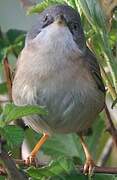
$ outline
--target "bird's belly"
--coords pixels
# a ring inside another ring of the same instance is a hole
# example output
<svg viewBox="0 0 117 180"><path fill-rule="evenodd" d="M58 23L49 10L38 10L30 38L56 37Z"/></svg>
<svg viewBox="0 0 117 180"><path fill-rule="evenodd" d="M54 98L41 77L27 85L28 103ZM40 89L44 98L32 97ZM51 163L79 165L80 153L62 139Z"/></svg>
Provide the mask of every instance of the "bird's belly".
<svg viewBox="0 0 117 180"><path fill-rule="evenodd" d="M27 125L31 126L34 130L43 132L54 133L54 132L59 133L63 133L80 132L90 127L93 121L98 114L102 110L104 103L104 96L102 92L98 89L90 73L85 66L82 59L78 59L79 62L71 57L64 57L62 53L60 54L59 58L54 55L48 60L45 53L44 59L40 60L40 64L35 67L34 71L31 71L31 65L26 62L19 60L19 67L20 63L24 65L30 65L27 69L27 72L22 71L24 70L17 71L13 84L13 100L16 105L22 105L31 104L45 106L48 111L48 115L41 117L37 115L23 118ZM35 63L33 57L30 63ZM54 61L53 63L50 61Z"/></svg>
<svg viewBox="0 0 117 180"><path fill-rule="evenodd" d="M31 98L30 100L30 104L36 104L38 104L46 107L48 111L48 115L46 116L40 117L37 115L24 118L27 125L31 126L34 130L44 132L51 133L49 134L56 133L62 133L81 132L92 126L92 121L93 121L97 115L101 110L103 105L102 98L101 94L97 93L99 92L87 84L88 85L87 87L82 85L83 84L78 83L75 85L72 84L69 88L66 84L63 88L55 87L58 85L52 85L51 82L49 87L49 83L41 92L40 90L39 96L35 99L39 100L34 103L34 99L33 98L31 103ZM26 98L26 96L25 96L27 103L28 104L29 104L28 99L28 93Z"/></svg>

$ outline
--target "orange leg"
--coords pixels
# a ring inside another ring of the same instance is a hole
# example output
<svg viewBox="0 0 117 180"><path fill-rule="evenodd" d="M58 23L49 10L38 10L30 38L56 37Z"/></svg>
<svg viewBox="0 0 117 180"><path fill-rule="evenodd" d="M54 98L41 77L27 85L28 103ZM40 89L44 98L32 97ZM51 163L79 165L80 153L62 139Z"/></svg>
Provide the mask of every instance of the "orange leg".
<svg viewBox="0 0 117 180"><path fill-rule="evenodd" d="M38 152L41 147L45 142L48 138L50 136L47 134L43 134L43 135L34 148L29 156L26 160L25 162L28 166L28 164L32 164L33 163Z"/></svg>
<svg viewBox="0 0 117 180"><path fill-rule="evenodd" d="M80 140L84 151L86 157L86 161L84 167L84 174L88 174L86 173L90 174L88 175L92 174L93 170L95 166L94 160L93 159L88 149L87 145L86 145L84 140L82 136L80 136Z"/></svg>

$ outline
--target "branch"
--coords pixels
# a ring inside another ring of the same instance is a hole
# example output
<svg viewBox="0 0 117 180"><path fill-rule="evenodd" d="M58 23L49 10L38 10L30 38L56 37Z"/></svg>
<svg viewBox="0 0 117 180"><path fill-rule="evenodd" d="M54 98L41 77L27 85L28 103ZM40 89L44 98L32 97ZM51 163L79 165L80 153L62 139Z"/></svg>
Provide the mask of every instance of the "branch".
<svg viewBox="0 0 117 180"><path fill-rule="evenodd" d="M28 179L25 174L24 174L19 171L18 170L13 159L11 158L5 150L3 150L1 146L2 146L2 142L0 142L0 160L2 163L3 167L0 167L0 174L2 175L6 175L8 178L8 180L16 180L16 176L17 178L17 180L28 180Z"/></svg>
<svg viewBox="0 0 117 180"><path fill-rule="evenodd" d="M109 138L102 152L97 164L100 166L104 166L106 163L112 151L113 142L112 138Z"/></svg>
<svg viewBox="0 0 117 180"><path fill-rule="evenodd" d="M106 130L112 135L113 141L117 148L117 129L115 127L110 115L110 113L106 105L105 106L105 110L108 121L107 129Z"/></svg>
<svg viewBox="0 0 117 180"><path fill-rule="evenodd" d="M117 167L99 167L97 166L95 167L93 172L96 173L100 173L113 174L117 174ZM82 174L83 171L83 166L79 166L79 169Z"/></svg>
<svg viewBox="0 0 117 180"><path fill-rule="evenodd" d="M117 94L114 87L113 87L111 82L109 78L102 65L100 65L101 71L102 76L104 80L105 81L109 91L111 95L113 100L115 101L117 98ZM100 61L101 63L101 60Z"/></svg>
<svg viewBox="0 0 117 180"><path fill-rule="evenodd" d="M7 84L8 92L10 101L12 101L12 80L11 73L9 65L8 59L6 56L3 61L4 71Z"/></svg>
<svg viewBox="0 0 117 180"><path fill-rule="evenodd" d="M113 174L117 174L117 167L100 167L96 166L94 169L94 173L100 173ZM25 166L29 166L27 165L26 165L24 160L16 159L15 160L16 164ZM79 172L80 171L82 174L83 172L83 166L77 166ZM40 166L36 166L39 167L43 167L43 165L38 165Z"/></svg>

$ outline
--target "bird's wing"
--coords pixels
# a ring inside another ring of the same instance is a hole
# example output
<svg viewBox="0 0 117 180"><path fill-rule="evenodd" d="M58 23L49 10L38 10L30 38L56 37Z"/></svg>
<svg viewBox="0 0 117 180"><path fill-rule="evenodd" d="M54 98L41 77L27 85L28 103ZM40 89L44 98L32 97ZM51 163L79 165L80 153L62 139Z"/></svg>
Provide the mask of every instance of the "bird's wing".
<svg viewBox="0 0 117 180"><path fill-rule="evenodd" d="M87 57L85 57L90 71L99 89L104 93L105 93L105 87L103 82L102 79L100 71L99 65L96 58L91 51L87 48L87 52L85 56Z"/></svg>

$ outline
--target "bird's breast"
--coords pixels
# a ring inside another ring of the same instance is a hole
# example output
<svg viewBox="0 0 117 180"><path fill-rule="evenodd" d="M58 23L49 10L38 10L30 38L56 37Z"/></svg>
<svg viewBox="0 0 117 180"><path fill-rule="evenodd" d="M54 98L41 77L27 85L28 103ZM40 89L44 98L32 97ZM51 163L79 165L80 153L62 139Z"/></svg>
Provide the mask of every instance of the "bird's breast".
<svg viewBox="0 0 117 180"><path fill-rule="evenodd" d="M68 33L65 38L65 41L62 37L63 35L58 38L53 42L47 41L49 42L41 41L40 39L40 43L37 47L37 42L34 41L30 46L24 48L19 59L16 73L13 84L13 89L12 91L14 103L18 105L22 105L31 104L45 106L48 110L48 115L44 117L34 116L25 118L26 123L30 126L37 131L50 132L48 133L59 132L65 133L74 132L79 132L91 126L92 121L101 110L103 106L103 102L102 99L104 99L103 94L98 90L90 73L85 64L80 52L72 38ZM69 36L71 39L67 40Z"/></svg>

